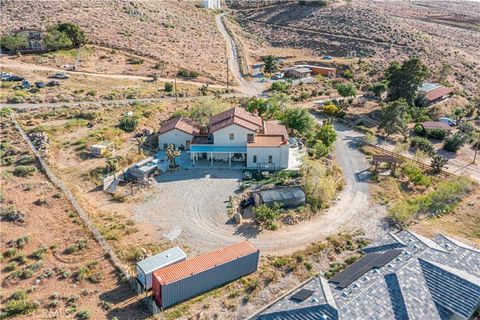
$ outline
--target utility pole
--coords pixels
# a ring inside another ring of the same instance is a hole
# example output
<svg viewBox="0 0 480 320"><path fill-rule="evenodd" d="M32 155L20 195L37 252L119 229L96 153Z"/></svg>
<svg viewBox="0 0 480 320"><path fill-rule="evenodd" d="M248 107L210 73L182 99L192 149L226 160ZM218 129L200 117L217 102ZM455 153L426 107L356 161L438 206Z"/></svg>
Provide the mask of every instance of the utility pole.
<svg viewBox="0 0 480 320"><path fill-rule="evenodd" d="M475 164L477 155L479 149L480 141L480 132L477 132L477 139L475 152L472 164Z"/></svg>
<svg viewBox="0 0 480 320"><path fill-rule="evenodd" d="M229 66L228 61L229 63L229 59L227 56L226 61L226 82L227 92L229 89Z"/></svg>
<svg viewBox="0 0 480 320"><path fill-rule="evenodd" d="M177 75L175 75L174 80L174 85L175 97L175 101L178 102L177 86Z"/></svg>

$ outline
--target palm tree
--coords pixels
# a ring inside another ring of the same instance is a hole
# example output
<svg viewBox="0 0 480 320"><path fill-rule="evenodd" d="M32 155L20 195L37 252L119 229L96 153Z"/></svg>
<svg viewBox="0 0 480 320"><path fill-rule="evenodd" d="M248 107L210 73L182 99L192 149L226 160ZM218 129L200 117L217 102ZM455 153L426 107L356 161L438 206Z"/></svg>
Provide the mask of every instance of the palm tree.
<svg viewBox="0 0 480 320"><path fill-rule="evenodd" d="M166 152L166 156L168 160L169 160L171 164L170 167L174 168L177 167L175 159L177 157L180 155L180 151L172 144L171 144L167 147Z"/></svg>

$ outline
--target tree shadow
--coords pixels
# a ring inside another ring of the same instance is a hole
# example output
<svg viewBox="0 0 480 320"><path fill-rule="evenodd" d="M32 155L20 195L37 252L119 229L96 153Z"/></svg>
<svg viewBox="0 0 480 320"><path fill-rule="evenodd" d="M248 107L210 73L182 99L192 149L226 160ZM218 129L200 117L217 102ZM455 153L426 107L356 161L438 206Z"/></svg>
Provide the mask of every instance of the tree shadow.
<svg viewBox="0 0 480 320"><path fill-rule="evenodd" d="M237 227L233 235L237 235L242 236L248 239L256 238L259 234L261 230L260 227L254 222L253 221L249 222L243 223Z"/></svg>

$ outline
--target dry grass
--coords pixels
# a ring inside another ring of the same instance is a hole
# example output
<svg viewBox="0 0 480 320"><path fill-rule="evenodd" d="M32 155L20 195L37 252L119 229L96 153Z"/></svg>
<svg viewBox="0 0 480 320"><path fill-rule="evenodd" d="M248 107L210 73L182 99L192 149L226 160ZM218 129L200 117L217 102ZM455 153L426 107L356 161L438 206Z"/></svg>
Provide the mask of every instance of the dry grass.
<svg viewBox="0 0 480 320"><path fill-rule="evenodd" d="M85 29L93 43L118 48L145 57L150 57L152 61L165 61L167 65L164 76L171 76L180 68L185 68L196 71L214 79L220 80L225 71L217 66L224 65L226 43L216 28L213 12L197 7L200 1L123 1L81 0L69 1L65 0L57 1L52 0L44 1L20 0L22 1L2 1L2 14L1 30L17 29L21 27L32 28L44 28L57 21L73 21Z"/></svg>

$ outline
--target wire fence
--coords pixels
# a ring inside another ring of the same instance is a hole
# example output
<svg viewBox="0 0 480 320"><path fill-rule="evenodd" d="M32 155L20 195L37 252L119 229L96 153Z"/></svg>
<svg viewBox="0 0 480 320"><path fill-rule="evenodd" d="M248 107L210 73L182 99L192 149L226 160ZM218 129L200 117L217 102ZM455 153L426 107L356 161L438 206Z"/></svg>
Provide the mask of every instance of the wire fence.
<svg viewBox="0 0 480 320"><path fill-rule="evenodd" d="M105 252L107 257L118 271L120 272L123 278L127 280L133 290L138 294L135 284L135 280L129 273L110 245L105 239L94 224L90 219L88 213L84 211L69 189L52 171L46 163L39 151L38 151L22 128L16 120L14 114L11 112L11 120L17 130L35 155L39 162L42 169L50 181L63 192L82 220L88 229Z"/></svg>

